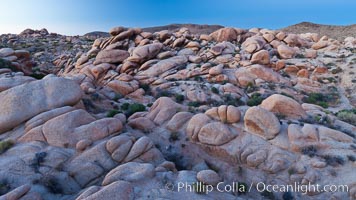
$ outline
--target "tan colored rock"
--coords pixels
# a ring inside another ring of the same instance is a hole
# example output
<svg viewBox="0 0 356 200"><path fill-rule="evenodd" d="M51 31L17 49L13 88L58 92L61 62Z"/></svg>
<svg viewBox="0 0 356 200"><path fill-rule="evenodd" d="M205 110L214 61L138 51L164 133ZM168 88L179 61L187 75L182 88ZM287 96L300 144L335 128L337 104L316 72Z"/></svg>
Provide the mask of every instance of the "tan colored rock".
<svg viewBox="0 0 356 200"><path fill-rule="evenodd" d="M306 49L305 52L305 57L308 58L316 58L317 56L317 51L312 49Z"/></svg>
<svg viewBox="0 0 356 200"><path fill-rule="evenodd" d="M235 107L230 105L229 106L223 105L219 107L214 107L206 111L205 114L212 118L213 119L218 120L224 123L235 123L239 122L241 117L241 113L238 108Z"/></svg>
<svg viewBox="0 0 356 200"><path fill-rule="evenodd" d="M148 163L129 162L124 164L120 165L109 172L105 177L102 184L104 186L108 185L115 182L116 181L122 180L132 182L154 177L155 173L154 169L155 169L153 165Z"/></svg>
<svg viewBox="0 0 356 200"><path fill-rule="evenodd" d="M160 125L170 119L178 112L183 110L183 107L179 104L178 104L171 99L167 97L162 97L158 99L154 102L154 103L150 108L149 113L145 116L150 119L155 123Z"/></svg>
<svg viewBox="0 0 356 200"><path fill-rule="evenodd" d="M308 78L309 77L309 73L308 70L304 69L302 69L298 71L297 76L300 77Z"/></svg>
<svg viewBox="0 0 356 200"><path fill-rule="evenodd" d="M254 106L248 109L245 114L244 119L245 128L250 132L255 134L267 140L275 138L279 132L281 127L280 126L279 120L277 118L273 113L268 111L263 108Z"/></svg>
<svg viewBox="0 0 356 200"><path fill-rule="evenodd" d="M5 78L0 78L0 92L1 92L16 86L28 83L37 80L31 77L25 76L15 76L13 77L8 77L10 78L3 77Z"/></svg>
<svg viewBox="0 0 356 200"><path fill-rule="evenodd" d="M253 64L261 64L266 65L270 63L270 58L269 54L267 50L261 50L257 52L252 55L251 62Z"/></svg>
<svg viewBox="0 0 356 200"><path fill-rule="evenodd" d="M328 42L326 41L319 40L321 41L314 43L311 47L313 48L311 49L318 50L324 48L328 46Z"/></svg>
<svg viewBox="0 0 356 200"><path fill-rule="evenodd" d="M306 112L304 111L302 107L298 102L291 98L283 95L278 94L274 94L262 101L262 102L260 106L265 109L272 112L284 115L286 117L299 119L307 116Z"/></svg>
<svg viewBox="0 0 356 200"><path fill-rule="evenodd" d="M14 87L5 91L0 94L0 115L0 133L2 133L13 128L36 115L43 112L56 108L75 104L82 98L82 92L78 84L70 80L62 78L46 78L41 80L31 82L25 85Z"/></svg>
<svg viewBox="0 0 356 200"><path fill-rule="evenodd" d="M152 121L145 117L140 117L133 119L129 121L128 125L135 129L142 130L142 131L146 131L146 132L151 130L156 127L156 126Z"/></svg>
<svg viewBox="0 0 356 200"><path fill-rule="evenodd" d="M213 120L206 115L204 114L197 114L192 117L188 123L187 127L187 131L186 132L189 138L190 137L193 141L197 141L198 139L198 134L203 126Z"/></svg>
<svg viewBox="0 0 356 200"><path fill-rule="evenodd" d="M296 53L294 49L290 47L286 46L288 45L280 44L282 45L279 45L277 49L278 53L279 54L281 58L286 59L288 59L293 58Z"/></svg>
<svg viewBox="0 0 356 200"><path fill-rule="evenodd" d="M299 151L305 147L314 146L318 146L319 144L320 136L319 138L319 133L316 127L312 125L308 124L304 124L303 128L298 125L294 124L290 124L288 127L288 138L291 144L291 149L294 151Z"/></svg>
<svg viewBox="0 0 356 200"><path fill-rule="evenodd" d="M79 196L76 200L87 200L108 199L115 199L126 200L130 200L134 199L134 188L130 182L122 181L116 181L104 187L100 188L98 186L94 186L90 187Z"/></svg>
<svg viewBox="0 0 356 200"><path fill-rule="evenodd" d="M223 66L223 64L219 64L219 65L213 67L209 69L209 75L212 75L213 76L221 74L223 71L224 64Z"/></svg>
<svg viewBox="0 0 356 200"><path fill-rule="evenodd" d="M142 63L153 58L159 53L163 46L161 43L153 43L155 44L150 44L142 46L136 47L133 51L132 56L129 57L128 60L133 62Z"/></svg>
<svg viewBox="0 0 356 200"><path fill-rule="evenodd" d="M242 44L242 47L246 52L251 53L258 51L263 48L266 43L263 37L259 36L253 36L255 37L250 37L245 40Z"/></svg>
<svg viewBox="0 0 356 200"><path fill-rule="evenodd" d="M100 51L96 57L94 64L97 65L103 63L110 63L114 64L121 63L127 58L129 57L129 53L127 51L114 49L112 50L104 50Z"/></svg>
<svg viewBox="0 0 356 200"><path fill-rule="evenodd" d="M220 181L221 180L219 176L215 171L211 170L202 170L197 173L197 180L209 185L217 185Z"/></svg>
<svg viewBox="0 0 356 200"><path fill-rule="evenodd" d="M220 122L213 122L208 124L207 124L202 127L199 132L198 137L199 142L210 145L221 145L226 143L230 141L237 136L228 126Z"/></svg>
<svg viewBox="0 0 356 200"><path fill-rule="evenodd" d="M328 68L326 67L321 66L317 66L313 72L316 73L321 73L319 74L327 73L328 72Z"/></svg>
<svg viewBox="0 0 356 200"><path fill-rule="evenodd" d="M124 95L124 96L129 94L130 93L131 93L138 89L139 86L137 82L128 82L117 80L113 80L108 83L107 86L111 88L117 93Z"/></svg>
<svg viewBox="0 0 356 200"><path fill-rule="evenodd" d="M48 121L43 125L42 131L44 136L49 144L54 146L67 147L75 147L78 141L85 139L88 139L92 141L96 141L103 138L108 136L113 133L121 131L123 126L120 120L115 118L106 118L95 121L95 119L91 116L84 110L75 110L62 115Z"/></svg>
<svg viewBox="0 0 356 200"><path fill-rule="evenodd" d="M140 138L133 144L133 145L131 149L123 161L124 162L128 162L132 161L137 158L143 154L147 152L152 148L154 147L154 145L152 141L148 137L144 136Z"/></svg>
<svg viewBox="0 0 356 200"><path fill-rule="evenodd" d="M113 36L119 35L121 32L125 31L125 28L123 27L113 27L115 28L110 29L109 34Z"/></svg>
<svg viewBox="0 0 356 200"><path fill-rule="evenodd" d="M276 69L277 71L283 69L285 66L286 65L284 60L278 60L276 63Z"/></svg>
<svg viewBox="0 0 356 200"><path fill-rule="evenodd" d="M175 48L175 47L179 47L183 46L185 42L185 38L180 38L176 39L173 43L172 47Z"/></svg>
<svg viewBox="0 0 356 200"><path fill-rule="evenodd" d="M172 131L176 131L183 127L183 125L187 123L189 119L193 116L193 114L189 112L179 112L173 116L171 120L167 123L167 129L171 130Z"/></svg>
<svg viewBox="0 0 356 200"><path fill-rule="evenodd" d="M0 50L0 57L3 57L1 58L6 57L13 55L15 52L13 49L9 48L3 48L1 49Z"/></svg>
<svg viewBox="0 0 356 200"><path fill-rule="evenodd" d="M184 56L176 56L163 60L162 60L155 64L151 66L151 67L144 71L140 71L139 75L152 77L153 76L157 76L169 70L178 66L183 65L188 61L186 57Z"/></svg>
<svg viewBox="0 0 356 200"><path fill-rule="evenodd" d="M20 197L23 197L31 188L32 187L28 184L27 184L20 186L13 190L2 196L0 196L0 199L5 200L16 200L23 199Z"/></svg>
<svg viewBox="0 0 356 200"><path fill-rule="evenodd" d="M111 153L111 157L117 162L121 163L123 161L130 151L134 143L134 138L129 137L126 135L119 135L121 136L117 136L111 139L106 143L106 147L107 151Z"/></svg>
<svg viewBox="0 0 356 200"><path fill-rule="evenodd" d="M212 41L210 40L212 40L212 36L211 38L210 36L206 34L202 34L201 36L200 34L200 40Z"/></svg>
<svg viewBox="0 0 356 200"><path fill-rule="evenodd" d="M286 36L287 35L283 32L279 32L276 36L277 39L282 41Z"/></svg>
<svg viewBox="0 0 356 200"><path fill-rule="evenodd" d="M237 35L238 35L235 29L233 28L222 28L210 34L210 37L214 39L214 40L218 42L227 41L235 41L237 39Z"/></svg>
<svg viewBox="0 0 356 200"><path fill-rule="evenodd" d="M268 43L269 41L269 43L273 41L275 37L273 34L269 33L265 33L264 35L263 33L263 37Z"/></svg>

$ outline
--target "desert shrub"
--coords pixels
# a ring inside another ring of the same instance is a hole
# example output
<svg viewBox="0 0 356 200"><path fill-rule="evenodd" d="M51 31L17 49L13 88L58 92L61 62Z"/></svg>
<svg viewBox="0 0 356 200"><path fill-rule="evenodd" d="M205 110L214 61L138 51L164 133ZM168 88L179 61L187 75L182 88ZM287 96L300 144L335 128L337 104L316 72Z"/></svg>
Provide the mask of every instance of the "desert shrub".
<svg viewBox="0 0 356 200"><path fill-rule="evenodd" d="M323 156L322 156L327 164L327 165L334 166L334 167L339 165L343 165L345 162L345 160L340 156L335 156L337 155L333 156L329 155L325 155Z"/></svg>
<svg viewBox="0 0 356 200"><path fill-rule="evenodd" d="M9 149L15 144L14 141L10 140L6 140L4 141L0 141L0 154L4 153L5 152Z"/></svg>
<svg viewBox="0 0 356 200"><path fill-rule="evenodd" d="M249 82L246 87L246 92L249 93L250 93L255 91L259 88L252 83L252 82Z"/></svg>
<svg viewBox="0 0 356 200"><path fill-rule="evenodd" d="M146 110L146 108L143 104L135 103L134 104L130 104L128 107L126 114L127 118L128 117L137 112L141 112Z"/></svg>
<svg viewBox="0 0 356 200"><path fill-rule="evenodd" d="M336 74L342 72L343 70L339 67L332 69L331 72L332 74Z"/></svg>
<svg viewBox="0 0 356 200"><path fill-rule="evenodd" d="M115 95L113 99L114 101L118 101L119 99L123 98L123 95L119 93L115 94Z"/></svg>
<svg viewBox="0 0 356 200"><path fill-rule="evenodd" d="M294 167L292 167L288 169L288 174L291 175L296 173L296 171Z"/></svg>
<svg viewBox="0 0 356 200"><path fill-rule="evenodd" d="M51 175L44 175L38 180L34 181L34 184L37 184L42 185L48 189L48 191L54 194L61 194L63 191L63 189L56 177L55 177Z"/></svg>
<svg viewBox="0 0 356 200"><path fill-rule="evenodd" d="M178 103L180 103L184 101L185 97L184 95L179 94L175 94L175 98Z"/></svg>
<svg viewBox="0 0 356 200"><path fill-rule="evenodd" d="M261 104L261 103L264 99L262 97L260 93L255 93L253 94L252 94L250 99L247 101L247 105L250 106L256 106L260 104Z"/></svg>
<svg viewBox="0 0 356 200"><path fill-rule="evenodd" d="M262 196L266 199L274 200L275 198L274 194L272 194L274 193L266 190L265 190L259 194L261 194L261 196Z"/></svg>
<svg viewBox="0 0 356 200"><path fill-rule="evenodd" d="M145 92L149 92L150 90L150 86L147 84L140 84L139 87L143 89Z"/></svg>
<svg viewBox="0 0 356 200"><path fill-rule="evenodd" d="M37 153L36 153L34 158L32 160L30 165L34 170L37 174L39 172L39 168L41 164L45 161L45 156L46 158L47 154L46 152L39 152Z"/></svg>
<svg viewBox="0 0 356 200"><path fill-rule="evenodd" d="M47 75L36 73L32 73L34 74L28 75L34 78L39 80L45 77Z"/></svg>
<svg viewBox="0 0 356 200"><path fill-rule="evenodd" d="M208 191L205 190L207 189L206 184L205 184L202 182L194 182L191 186L194 192L198 194L204 194Z"/></svg>
<svg viewBox="0 0 356 200"><path fill-rule="evenodd" d="M299 53L295 55L295 58L304 58L306 57L302 54L299 54Z"/></svg>
<svg viewBox="0 0 356 200"><path fill-rule="evenodd" d="M173 142L179 140L179 132L171 132L169 139L170 142Z"/></svg>
<svg viewBox="0 0 356 200"><path fill-rule="evenodd" d="M317 153L317 148L314 146L305 146L307 147L303 147L301 150L302 154L307 155L310 157L314 157Z"/></svg>
<svg viewBox="0 0 356 200"><path fill-rule="evenodd" d="M241 100L237 98L235 98L230 94L226 94L222 97L224 101L220 105L224 104L225 105L232 105L237 107L242 105L246 105L244 104L246 103Z"/></svg>
<svg viewBox="0 0 356 200"><path fill-rule="evenodd" d="M202 104L199 102L195 101L194 102L190 102L189 101L188 106L197 107L198 107Z"/></svg>
<svg viewBox="0 0 356 200"><path fill-rule="evenodd" d="M111 110L108 112L106 116L109 117L113 117L117 114L121 112L118 110L112 109L114 110Z"/></svg>
<svg viewBox="0 0 356 200"><path fill-rule="evenodd" d="M288 97L294 99L294 97L284 92L281 92L280 94Z"/></svg>
<svg viewBox="0 0 356 200"><path fill-rule="evenodd" d="M187 163L183 156L177 153L170 152L164 155L165 160L173 162L175 165L177 170L179 171L184 170L191 169L191 166L187 166L190 164L188 163Z"/></svg>
<svg viewBox="0 0 356 200"><path fill-rule="evenodd" d="M201 82L204 80L203 78L199 76L195 76L194 79L194 81Z"/></svg>
<svg viewBox="0 0 356 200"><path fill-rule="evenodd" d="M12 70L12 71L16 71L16 70L11 64L11 62L0 58L0 68L8 68Z"/></svg>
<svg viewBox="0 0 356 200"><path fill-rule="evenodd" d="M213 93L218 94L219 94L219 90L215 87L212 87L211 90Z"/></svg>
<svg viewBox="0 0 356 200"><path fill-rule="evenodd" d="M292 193L289 191L288 192L284 192L282 196L282 199L285 200L292 200L296 199L294 198Z"/></svg>
<svg viewBox="0 0 356 200"><path fill-rule="evenodd" d="M0 196L5 194L9 192L11 188L7 180L1 180L0 183Z"/></svg>
<svg viewBox="0 0 356 200"><path fill-rule="evenodd" d="M162 97L171 97L172 95L172 93L170 91L165 90L158 92L157 97L157 98Z"/></svg>
<svg viewBox="0 0 356 200"><path fill-rule="evenodd" d="M347 110L343 110L339 111L336 115L340 120L351 124L355 126L356 126L356 109L354 108L355 109Z"/></svg>
<svg viewBox="0 0 356 200"><path fill-rule="evenodd" d="M327 94L317 93L311 93L306 97L303 98L303 100L305 103L309 103L318 105L324 108L330 107L328 103L333 103L338 99L338 95L336 92L332 92ZM331 87L330 89L332 89Z"/></svg>
<svg viewBox="0 0 356 200"><path fill-rule="evenodd" d="M349 161L353 162L356 161L356 157L352 155L348 155L347 157Z"/></svg>
<svg viewBox="0 0 356 200"><path fill-rule="evenodd" d="M130 105L130 104L126 102L127 103L123 103L121 106L121 109L124 110L128 110L128 109Z"/></svg>

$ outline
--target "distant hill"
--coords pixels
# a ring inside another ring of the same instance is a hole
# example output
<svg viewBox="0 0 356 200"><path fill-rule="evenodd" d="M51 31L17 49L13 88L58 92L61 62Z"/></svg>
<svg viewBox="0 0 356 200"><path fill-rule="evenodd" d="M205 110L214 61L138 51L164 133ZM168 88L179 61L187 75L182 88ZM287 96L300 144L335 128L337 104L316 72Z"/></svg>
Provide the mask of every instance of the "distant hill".
<svg viewBox="0 0 356 200"><path fill-rule="evenodd" d="M92 32L87 33L84 35L85 37L94 38L109 37L110 35L109 33L100 31L94 31Z"/></svg>
<svg viewBox="0 0 356 200"><path fill-rule="evenodd" d="M192 34L209 34L221 28L223 28L223 26L219 25L207 25L189 24L171 24L169 25L143 28L143 31L150 32L157 32L162 30L166 30L174 32L179 30L180 28L185 27L189 29Z"/></svg>
<svg viewBox="0 0 356 200"><path fill-rule="evenodd" d="M349 36L356 37L356 24L346 26L326 25L318 24L307 22L302 22L285 28L279 29L285 32L292 33L297 33L297 34L310 32L317 33L322 36L325 35L331 38L333 38L341 41L345 39L345 38Z"/></svg>

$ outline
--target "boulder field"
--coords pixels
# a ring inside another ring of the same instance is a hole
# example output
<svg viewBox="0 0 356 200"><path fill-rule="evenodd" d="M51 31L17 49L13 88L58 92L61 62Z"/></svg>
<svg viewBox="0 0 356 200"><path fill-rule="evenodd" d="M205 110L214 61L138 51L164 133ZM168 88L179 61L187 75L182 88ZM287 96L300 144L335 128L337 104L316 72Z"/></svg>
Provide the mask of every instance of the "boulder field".
<svg viewBox="0 0 356 200"><path fill-rule="evenodd" d="M17 35L9 34L0 37L0 200L32 200L157 199L321 199L356 199L356 89L355 84L356 38L348 37L341 41L313 33L297 34L259 28L245 29L225 27L208 34L191 33L188 28L172 31L146 32L139 28L113 27L105 37L81 36L64 36L43 30L28 29ZM262 192L256 187L262 183L273 185L344 185L348 187L348 191L315 192ZM224 187L235 182L239 183L240 191L217 191L217 187ZM198 191L200 185L214 187L212 191ZM181 183L192 190L180 190Z"/></svg>

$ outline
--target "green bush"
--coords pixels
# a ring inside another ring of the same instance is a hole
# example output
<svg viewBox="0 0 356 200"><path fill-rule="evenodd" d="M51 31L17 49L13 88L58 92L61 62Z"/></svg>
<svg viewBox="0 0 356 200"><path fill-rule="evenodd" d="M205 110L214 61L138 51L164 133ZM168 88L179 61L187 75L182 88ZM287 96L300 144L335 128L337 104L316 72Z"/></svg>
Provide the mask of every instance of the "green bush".
<svg viewBox="0 0 356 200"><path fill-rule="evenodd" d="M175 98L178 103L180 103L184 101L185 97L184 95L179 94L175 94Z"/></svg>
<svg viewBox="0 0 356 200"><path fill-rule="evenodd" d="M356 109L354 108L355 109L347 110L342 110L338 112L336 116L342 121L349 123L355 126L356 126Z"/></svg>
<svg viewBox="0 0 356 200"><path fill-rule="evenodd" d="M335 156L337 155L333 156L329 155L325 155L321 157L324 158L326 163L327 163L327 165L333 166L335 167L339 165L343 165L345 162L345 160L340 156Z"/></svg>
<svg viewBox="0 0 356 200"><path fill-rule="evenodd" d="M199 76L195 76L194 79L194 81L201 82L204 80L203 78Z"/></svg>
<svg viewBox="0 0 356 200"><path fill-rule="evenodd" d="M262 97L260 93L255 93L253 94L252 94L250 99L247 101L247 105L250 106L256 106L260 104L261 104L261 102L265 99L263 98Z"/></svg>
<svg viewBox="0 0 356 200"><path fill-rule="evenodd" d="M335 100L335 96L338 94L332 93L327 94L317 93L310 93L308 96L308 97L303 98L303 100L305 103L309 103L318 105L324 108L328 108L329 106L328 102L333 102L331 101Z"/></svg>
<svg viewBox="0 0 356 200"><path fill-rule="evenodd" d="M169 91L163 90L165 91L160 91L157 95L157 97L171 97L172 95L173 94Z"/></svg>
<svg viewBox="0 0 356 200"><path fill-rule="evenodd" d="M179 133L177 132L171 132L170 136L169 141L172 142L179 140Z"/></svg>
<svg viewBox="0 0 356 200"><path fill-rule="evenodd" d="M150 86L147 84L140 84L140 88L141 88L146 92L150 91Z"/></svg>
<svg viewBox="0 0 356 200"><path fill-rule="evenodd" d="M211 90L213 93L218 94L219 94L219 90L217 88L213 87L212 86Z"/></svg>
<svg viewBox="0 0 356 200"><path fill-rule="evenodd" d="M134 104L130 104L127 110L126 115L128 117L137 112L141 112L146 110L146 108L143 104L135 103Z"/></svg>
<svg viewBox="0 0 356 200"><path fill-rule="evenodd" d="M117 114L121 112L118 110L113 109L115 110L110 110L107 114L106 116L109 117L113 117Z"/></svg>
<svg viewBox="0 0 356 200"><path fill-rule="evenodd" d="M8 61L0 58L0 68L10 68L11 69L12 68L11 64L12 63Z"/></svg>
<svg viewBox="0 0 356 200"><path fill-rule="evenodd" d="M242 100L235 98L230 94L225 94L223 97L224 102L222 102L224 103L219 105L230 105L238 107L238 106L245 105L245 101L244 103Z"/></svg>
<svg viewBox="0 0 356 200"><path fill-rule="evenodd" d="M124 103L121 105L121 109L126 111L126 109L127 111L130 105L129 103Z"/></svg>
<svg viewBox="0 0 356 200"><path fill-rule="evenodd" d="M202 104L199 102L190 102L189 101L188 106L197 107L198 107Z"/></svg>
<svg viewBox="0 0 356 200"><path fill-rule="evenodd" d="M4 141L0 141L0 154L4 153L5 152L9 149L15 144L14 141L10 140L6 140Z"/></svg>
<svg viewBox="0 0 356 200"><path fill-rule="evenodd" d="M9 192L11 188L10 185L9 185L7 180L3 180L1 181L0 182L0 196L5 194Z"/></svg>
<svg viewBox="0 0 356 200"><path fill-rule="evenodd" d="M301 149L302 154L307 155L310 157L312 157L316 156L317 152L317 148L314 146L308 146Z"/></svg>

